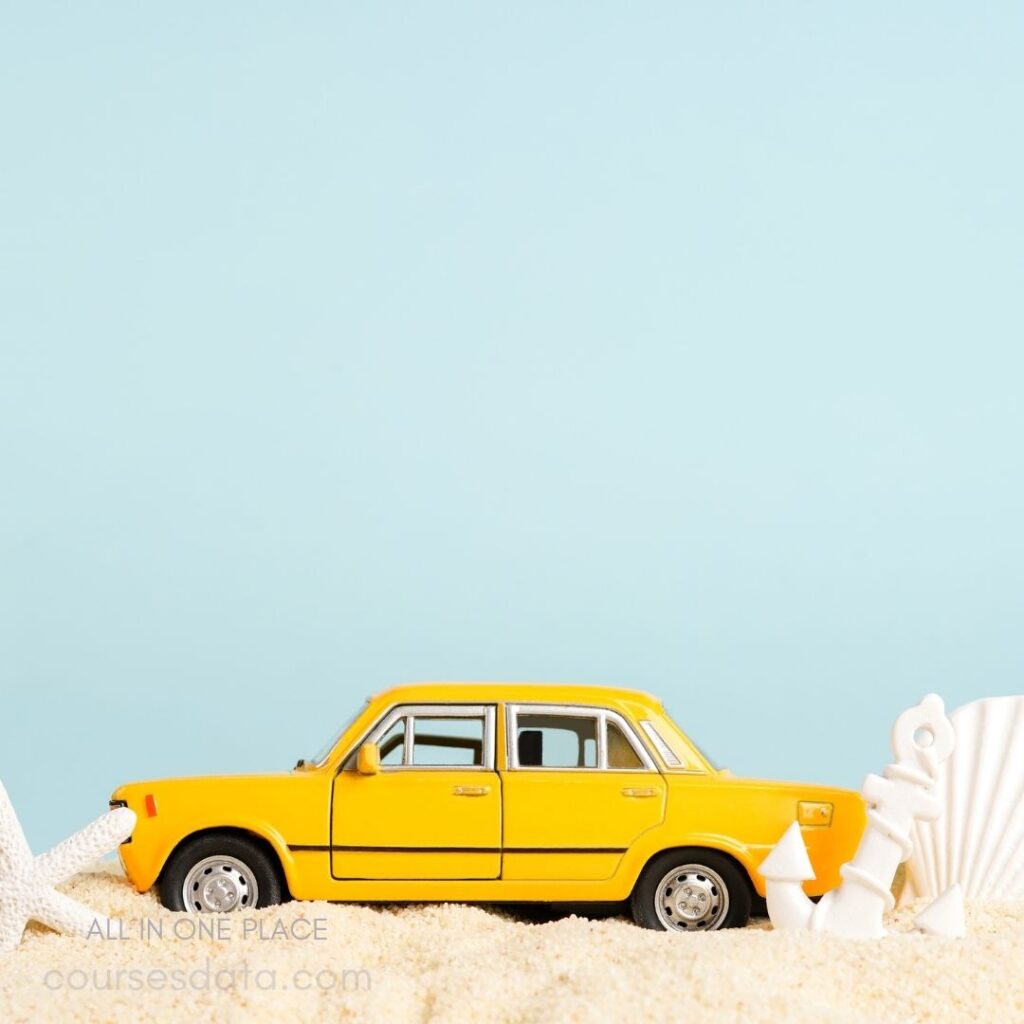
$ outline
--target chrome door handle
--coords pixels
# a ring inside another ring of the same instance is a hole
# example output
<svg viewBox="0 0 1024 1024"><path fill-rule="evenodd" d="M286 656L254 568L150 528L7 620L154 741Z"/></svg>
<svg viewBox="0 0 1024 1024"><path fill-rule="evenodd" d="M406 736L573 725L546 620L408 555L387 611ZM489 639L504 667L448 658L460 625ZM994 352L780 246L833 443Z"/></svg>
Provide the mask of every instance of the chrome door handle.
<svg viewBox="0 0 1024 1024"><path fill-rule="evenodd" d="M635 788L627 787L622 790L622 795L631 798L652 798L658 796L658 791L653 788Z"/></svg>
<svg viewBox="0 0 1024 1024"><path fill-rule="evenodd" d="M483 796L489 794L491 790L491 786L455 786L452 791L453 795L460 796L471 796L469 797Z"/></svg>

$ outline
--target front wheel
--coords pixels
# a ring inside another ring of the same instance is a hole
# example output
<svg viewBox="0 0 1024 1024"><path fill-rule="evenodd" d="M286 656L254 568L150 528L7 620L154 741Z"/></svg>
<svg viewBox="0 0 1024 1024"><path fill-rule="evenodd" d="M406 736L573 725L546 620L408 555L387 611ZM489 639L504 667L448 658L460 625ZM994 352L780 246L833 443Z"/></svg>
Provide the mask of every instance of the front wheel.
<svg viewBox="0 0 1024 1024"><path fill-rule="evenodd" d="M683 848L662 854L652 860L643 871L631 897L631 911L637 924L646 928L669 931L713 931L718 929L744 926L749 920L751 908L751 887L743 872L731 859L715 851L698 848Z"/></svg>
<svg viewBox="0 0 1024 1024"><path fill-rule="evenodd" d="M274 905L283 902L284 891L278 866L259 844L242 836L223 833L209 833L186 842L176 850L167 863L160 881L160 902L170 910L197 913L209 912L222 913Z"/></svg>

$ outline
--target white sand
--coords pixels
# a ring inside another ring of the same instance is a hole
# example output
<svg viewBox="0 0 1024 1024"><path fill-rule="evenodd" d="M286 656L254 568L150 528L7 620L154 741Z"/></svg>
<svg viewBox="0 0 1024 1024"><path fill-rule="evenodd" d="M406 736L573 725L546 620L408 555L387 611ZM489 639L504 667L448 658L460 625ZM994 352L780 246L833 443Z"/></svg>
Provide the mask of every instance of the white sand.
<svg viewBox="0 0 1024 1024"><path fill-rule="evenodd" d="M0 1021L289 1021L530 1021L619 1020L884 1022L1024 1020L1024 905L969 905L969 937L959 941L900 934L877 942L849 942L811 934L775 933L762 921L744 930L690 936L645 932L623 918L589 920L571 917L535 925L496 910L450 905L393 908L297 903L230 918L230 934L219 939L174 937L174 924L192 930L200 919L163 912L153 896L137 896L122 877L100 874L78 876L65 890L97 909L130 920L122 940L67 938L33 926L18 952L0 958ZM324 931L327 939L271 938L275 926ZM164 937L138 938L139 918L149 918L164 929ZM894 917L893 927L908 929L913 907ZM265 928L265 936L241 934L245 922ZM248 964L248 982L239 972Z"/></svg>

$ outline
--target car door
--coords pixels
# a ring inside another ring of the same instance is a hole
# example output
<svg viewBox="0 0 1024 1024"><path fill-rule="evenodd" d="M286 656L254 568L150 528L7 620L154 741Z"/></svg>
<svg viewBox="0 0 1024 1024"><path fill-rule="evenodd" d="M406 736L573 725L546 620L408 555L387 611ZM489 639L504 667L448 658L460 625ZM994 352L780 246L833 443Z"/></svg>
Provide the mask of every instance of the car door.
<svg viewBox="0 0 1024 1024"><path fill-rule="evenodd" d="M506 764L502 773L504 828L502 878L509 880L602 880L613 875L624 853L641 834L661 822L665 813L666 783L631 725L613 710L597 708L521 704L506 708Z"/></svg>
<svg viewBox="0 0 1024 1024"><path fill-rule="evenodd" d="M378 773L364 776L356 768L356 752L347 759L333 782L331 813L331 870L335 879L494 879L500 874L501 794L494 763L495 707L486 705L437 705L405 705L389 710L365 738L379 745L381 765Z"/></svg>

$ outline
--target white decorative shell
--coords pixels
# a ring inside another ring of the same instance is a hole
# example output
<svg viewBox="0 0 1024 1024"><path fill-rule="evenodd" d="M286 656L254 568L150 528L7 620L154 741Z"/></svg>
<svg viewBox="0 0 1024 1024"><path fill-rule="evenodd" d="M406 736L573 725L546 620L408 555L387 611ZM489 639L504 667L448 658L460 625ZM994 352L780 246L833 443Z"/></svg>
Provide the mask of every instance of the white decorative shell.
<svg viewBox="0 0 1024 1024"><path fill-rule="evenodd" d="M1024 899L1024 695L982 699L959 708L950 715L956 734L956 746L951 756L938 768L934 792L942 811L937 821L916 821L913 830L914 851L907 865L907 879L901 903L919 897L936 897L956 882L960 884L966 898L1007 900Z"/></svg>

